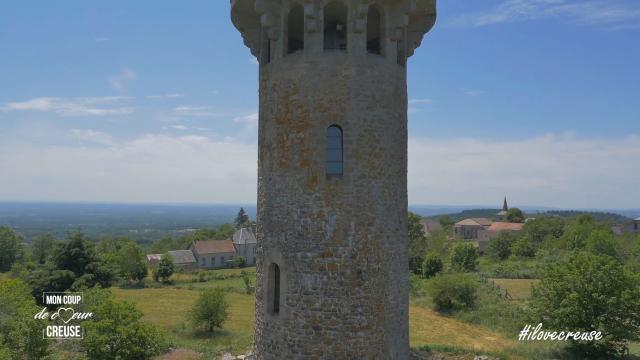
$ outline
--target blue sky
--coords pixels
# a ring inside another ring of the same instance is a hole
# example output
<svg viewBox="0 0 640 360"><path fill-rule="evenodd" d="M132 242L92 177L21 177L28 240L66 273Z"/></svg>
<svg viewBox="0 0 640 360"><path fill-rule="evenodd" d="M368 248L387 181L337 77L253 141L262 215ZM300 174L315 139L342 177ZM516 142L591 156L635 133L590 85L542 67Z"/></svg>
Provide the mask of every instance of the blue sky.
<svg viewBox="0 0 640 360"><path fill-rule="evenodd" d="M43 201L206 202L254 202L256 190L257 116L257 66L229 19L229 1L112 1L106 2L69 1L49 2L22 1L6 3L0 18L0 200ZM409 61L410 132L409 193L411 204L466 204L499 205L503 195L508 195L514 204L566 207L640 207L640 3L634 0L440 0L436 26Z"/></svg>

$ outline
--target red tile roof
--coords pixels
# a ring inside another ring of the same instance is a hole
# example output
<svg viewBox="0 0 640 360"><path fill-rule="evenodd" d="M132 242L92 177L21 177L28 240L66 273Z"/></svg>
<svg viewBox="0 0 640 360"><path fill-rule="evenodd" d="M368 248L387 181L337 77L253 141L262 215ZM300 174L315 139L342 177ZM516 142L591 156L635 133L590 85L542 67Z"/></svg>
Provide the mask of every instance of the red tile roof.
<svg viewBox="0 0 640 360"><path fill-rule="evenodd" d="M195 241L193 245L194 251L199 254L207 254L228 253L232 253L236 251L231 240L208 240L206 241Z"/></svg>
<svg viewBox="0 0 640 360"><path fill-rule="evenodd" d="M523 230L524 224L520 223L500 222L495 222L489 226L488 230L497 231L519 231Z"/></svg>

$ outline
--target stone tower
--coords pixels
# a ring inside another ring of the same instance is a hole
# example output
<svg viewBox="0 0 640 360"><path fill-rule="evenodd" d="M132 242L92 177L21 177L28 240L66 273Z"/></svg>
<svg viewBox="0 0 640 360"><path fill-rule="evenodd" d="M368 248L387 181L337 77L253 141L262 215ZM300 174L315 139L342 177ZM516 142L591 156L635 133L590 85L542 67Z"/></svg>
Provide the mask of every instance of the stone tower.
<svg viewBox="0 0 640 360"><path fill-rule="evenodd" d="M257 260L255 354L260 359L407 359L409 348L408 319L407 203L407 102L406 61L435 22L435 0L231 0L231 18L260 65Z"/></svg>

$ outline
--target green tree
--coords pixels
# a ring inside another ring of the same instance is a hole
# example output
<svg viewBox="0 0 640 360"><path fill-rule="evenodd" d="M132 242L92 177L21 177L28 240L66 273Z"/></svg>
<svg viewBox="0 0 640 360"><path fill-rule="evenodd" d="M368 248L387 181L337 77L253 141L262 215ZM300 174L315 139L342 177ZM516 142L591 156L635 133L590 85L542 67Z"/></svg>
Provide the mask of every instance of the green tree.
<svg viewBox="0 0 640 360"><path fill-rule="evenodd" d="M487 249L487 254L495 259L502 260L507 259L511 254L511 249L516 240L512 232L506 231L500 231L495 237L490 240Z"/></svg>
<svg viewBox="0 0 640 360"><path fill-rule="evenodd" d="M617 245L616 240L613 233L608 229L596 229L589 235L586 241L586 250L594 254L599 255L601 254L610 256L614 258L618 257Z"/></svg>
<svg viewBox="0 0 640 360"><path fill-rule="evenodd" d="M448 229L450 229L455 223L455 221L448 215L444 215L439 218L439 222L443 228Z"/></svg>
<svg viewBox="0 0 640 360"><path fill-rule="evenodd" d="M156 281L167 282L174 272L174 264L172 258L167 254L165 254L162 256L154 275Z"/></svg>
<svg viewBox="0 0 640 360"><path fill-rule="evenodd" d="M519 223L524 223L525 221L525 217L523 212L518 208L512 208L508 210L507 214L506 219L508 222Z"/></svg>
<svg viewBox="0 0 640 360"><path fill-rule="evenodd" d="M215 240L225 240L231 238L234 233L236 229L233 224L222 224L216 228Z"/></svg>
<svg viewBox="0 0 640 360"><path fill-rule="evenodd" d="M35 238L32 244L32 251L31 256L32 260L38 264L44 264L52 249L55 241L51 234L47 233L39 236Z"/></svg>
<svg viewBox="0 0 640 360"><path fill-rule="evenodd" d="M192 236L194 241L201 241L215 239L217 238L217 231L214 229L199 229L194 232ZM174 249L168 249L171 250L176 250Z"/></svg>
<svg viewBox="0 0 640 360"><path fill-rule="evenodd" d="M571 349L585 358L602 358L609 354L621 354L629 341L634 341L640 339L640 288L637 276L630 273L620 264L610 257L581 252L565 260L550 266L543 271L541 282L534 288L531 304L532 313L534 321L543 323L546 328L567 329L584 332L601 331L604 336L601 341L591 342L571 341Z"/></svg>
<svg viewBox="0 0 640 360"><path fill-rule="evenodd" d="M167 346L164 336L159 329L142 321L142 314L131 302L119 302L108 300L90 308L94 315L93 320L84 322L85 334L82 345L90 359L102 360L119 359L126 360L149 359L165 351Z"/></svg>
<svg viewBox="0 0 640 360"><path fill-rule="evenodd" d="M209 288L202 291L198 299L191 310L190 317L193 322L196 326L203 325L209 332L213 332L216 327L221 328L228 316L228 308L229 306L225 298L225 294L223 288Z"/></svg>
<svg viewBox="0 0 640 360"><path fill-rule="evenodd" d="M92 244L87 241L81 232L73 232L70 236L68 241L56 243L52 253L51 261L54 268L61 270L67 270L72 272L78 276L82 276L87 272L89 265L98 261L97 257L94 251Z"/></svg>
<svg viewBox="0 0 640 360"><path fill-rule="evenodd" d="M246 213L244 209L244 208L241 207L234 221L236 228L240 228L246 225L249 221L249 217Z"/></svg>
<svg viewBox="0 0 640 360"><path fill-rule="evenodd" d="M451 268L457 271L471 272L476 270L477 263L479 255L477 249L474 245L469 243L459 244L454 247L452 251L451 258Z"/></svg>
<svg viewBox="0 0 640 360"><path fill-rule="evenodd" d="M409 211L408 216L408 230L409 246L408 250L409 260L409 269L414 273L419 275L422 271L422 263L424 260L424 255L427 250L427 239L425 235L424 229L421 223L421 217Z"/></svg>
<svg viewBox="0 0 640 360"><path fill-rule="evenodd" d="M535 257L535 249L527 237L522 237L515 242L512 247L512 253L517 256L521 258L530 257Z"/></svg>
<svg viewBox="0 0 640 360"><path fill-rule="evenodd" d="M566 224L563 235L560 239L560 243L566 250L582 250L586 245L586 240L593 231L599 228L603 228L603 226L597 223L591 215L584 214L577 217Z"/></svg>
<svg viewBox="0 0 640 360"><path fill-rule="evenodd" d="M148 274L147 262L144 254L141 248L137 244L130 242L123 246L118 252L118 265L120 276L126 280L141 282Z"/></svg>
<svg viewBox="0 0 640 360"><path fill-rule="evenodd" d="M478 284L470 275L457 273L438 276L430 280L429 285L430 292L435 309L439 311L456 310L474 307L477 297L477 292Z"/></svg>
<svg viewBox="0 0 640 360"><path fill-rule="evenodd" d="M0 272L4 272L10 270L12 265L16 260L19 254L20 249L20 245L22 238L10 228L5 226L0 226Z"/></svg>
<svg viewBox="0 0 640 360"><path fill-rule="evenodd" d="M561 238L564 233L565 222L562 218L556 217L547 217L538 218L528 221L524 226L524 233L532 244L537 245L541 245L546 238L551 237L557 239Z"/></svg>
<svg viewBox="0 0 640 360"><path fill-rule="evenodd" d="M435 276L442 271L444 266L442 260L439 255L433 252L427 254L422 265L422 275L426 278L430 278Z"/></svg>
<svg viewBox="0 0 640 360"><path fill-rule="evenodd" d="M20 360L25 359L40 359L45 357L48 353L48 341L42 338L42 331L45 323L34 319L34 315L40 310L36 305L28 286L20 280L14 279L10 280L0 281L0 358L5 359L16 359Z"/></svg>

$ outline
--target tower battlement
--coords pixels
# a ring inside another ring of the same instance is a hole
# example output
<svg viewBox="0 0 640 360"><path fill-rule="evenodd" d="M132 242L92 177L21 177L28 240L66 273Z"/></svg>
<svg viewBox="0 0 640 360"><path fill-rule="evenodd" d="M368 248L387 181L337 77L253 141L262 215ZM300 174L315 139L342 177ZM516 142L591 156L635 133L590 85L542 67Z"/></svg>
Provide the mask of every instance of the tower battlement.
<svg viewBox="0 0 640 360"><path fill-rule="evenodd" d="M341 50L355 56L368 54L376 54L403 65L420 45L424 36L434 25L436 17L435 0L235 0L231 0L231 16L233 23L241 33L246 46L250 48L253 55L264 65L298 51L308 54L314 54L329 50Z"/></svg>

